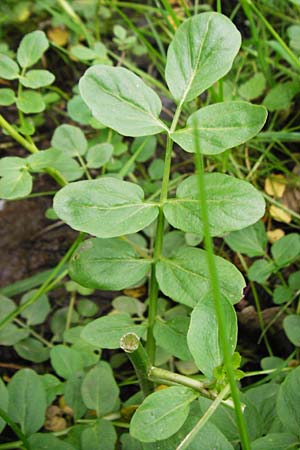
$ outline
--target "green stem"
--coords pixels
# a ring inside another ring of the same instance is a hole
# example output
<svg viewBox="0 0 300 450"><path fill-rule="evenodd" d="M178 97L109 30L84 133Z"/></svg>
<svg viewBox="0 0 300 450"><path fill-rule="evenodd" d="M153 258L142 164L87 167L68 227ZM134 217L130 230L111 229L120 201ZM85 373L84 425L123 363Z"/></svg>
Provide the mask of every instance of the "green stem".
<svg viewBox="0 0 300 450"><path fill-rule="evenodd" d="M203 225L205 247L207 252L207 260L213 299L214 301L220 339L224 358L224 364L227 374L235 407L235 411L243 449L250 450L250 443L239 396L239 391L236 384L234 372L232 365L231 354L226 329L226 325L223 313L219 280L214 257L213 242L210 233L209 216L205 188L203 160L202 156L200 152L199 144L198 129L194 124L196 154L195 158L197 173L199 200L199 208Z"/></svg>
<svg viewBox="0 0 300 450"><path fill-rule="evenodd" d="M80 164L82 167L88 180L92 180L93 179L84 160L80 154L78 152L77 157L78 159Z"/></svg>
<svg viewBox="0 0 300 450"><path fill-rule="evenodd" d="M191 388L199 392L204 396L208 398L212 398L212 394L206 389L207 385L195 379L179 374L163 369L155 367L151 367L149 374L149 378L154 382L169 382L173 384L178 384L186 386Z"/></svg>
<svg viewBox="0 0 300 450"><path fill-rule="evenodd" d="M146 138L137 149L131 157L127 161L119 172L119 176L123 178L124 177L126 176L128 171L137 158L140 154L144 148L146 144L148 139Z"/></svg>
<svg viewBox="0 0 300 450"><path fill-rule="evenodd" d="M197 423L194 427L185 437L177 447L176 450L183 450L189 448L189 446L195 438L199 432L212 416L215 412L222 401L228 394L230 391L230 386L226 385L224 389L220 393Z"/></svg>
<svg viewBox="0 0 300 450"><path fill-rule="evenodd" d="M54 346L50 342L45 339L38 333L20 320L16 318L13 321L21 327L27 330L28 330L28 332L38 340L49 348L51 348Z"/></svg>
<svg viewBox="0 0 300 450"><path fill-rule="evenodd" d="M66 331L70 328L72 320L72 317L74 309L76 298L76 291L72 291L71 293L69 306L68 309L66 321L65 330Z"/></svg>
<svg viewBox="0 0 300 450"><path fill-rule="evenodd" d="M159 289L155 273L155 266L161 255L162 251L164 228L164 221L163 206L167 199L168 195L168 188L170 175L171 165L173 146L173 142L170 136L171 133L175 131L183 105L183 101L177 106L167 138L166 151L165 155L164 168L160 198L160 206L156 229L154 251L154 261L151 270L149 296L147 342L146 346L149 356L151 362L154 363L155 359L155 348L156 346L153 331L157 313L157 309L158 293Z"/></svg>
<svg viewBox="0 0 300 450"><path fill-rule="evenodd" d="M0 127L7 131L10 136L23 147L31 153L33 154L39 152L39 150L36 146L32 141L30 142L17 132L15 128L11 126L0 113ZM65 186L68 182L59 171L53 168L45 168L46 172L61 186Z"/></svg>
<svg viewBox="0 0 300 450"><path fill-rule="evenodd" d="M0 415L3 419L10 427L22 442L24 446L27 450L31 450L30 444L29 443L26 437L22 432L18 425L15 423L13 421L7 413L1 408L0 409Z"/></svg>
<svg viewBox="0 0 300 450"><path fill-rule="evenodd" d="M15 319L20 313L36 301L47 289L57 274L61 272L61 269L65 264L71 257L82 241L84 237L84 233L80 233L77 238L64 256L50 274L41 286L34 295L5 317L0 323L0 329L4 327L8 323Z"/></svg>
<svg viewBox="0 0 300 450"><path fill-rule="evenodd" d="M149 372L151 368L151 364L148 356L145 350L140 341L139 337L134 333L127 333L121 338L120 343L120 347L127 353L130 360L135 370L142 392L145 397L150 394L153 390L153 385L149 378Z"/></svg>
<svg viewBox="0 0 300 450"><path fill-rule="evenodd" d="M17 442L12 442L1 444L0 445L0 450L13 450L20 449L22 445L22 441L15 441Z"/></svg>

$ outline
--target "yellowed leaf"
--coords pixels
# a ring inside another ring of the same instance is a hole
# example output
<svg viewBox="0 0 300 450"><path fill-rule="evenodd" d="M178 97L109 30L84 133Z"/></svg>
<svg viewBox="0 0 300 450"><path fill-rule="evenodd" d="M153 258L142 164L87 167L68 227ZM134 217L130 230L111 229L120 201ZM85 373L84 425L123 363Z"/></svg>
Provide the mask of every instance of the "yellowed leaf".
<svg viewBox="0 0 300 450"><path fill-rule="evenodd" d="M129 406L122 407L120 412L122 417L123 418L127 421L130 422L131 419L136 410L137 410L138 406L139 405L129 405Z"/></svg>
<svg viewBox="0 0 300 450"><path fill-rule="evenodd" d="M122 292L126 295L135 298L140 298L144 296L146 292L146 289L144 285L141 286L133 289L126 289Z"/></svg>
<svg viewBox="0 0 300 450"><path fill-rule="evenodd" d="M278 198L280 198L283 196L286 186L286 181L284 176L279 174L278 175L276 174L277 175L272 175L265 180L265 186L264 188L266 193L271 196Z"/></svg>
<svg viewBox="0 0 300 450"><path fill-rule="evenodd" d="M159 385L155 388L155 391L158 391L168 388L168 386L163 384Z"/></svg>
<svg viewBox="0 0 300 450"><path fill-rule="evenodd" d="M271 206L269 210L271 217L275 219L277 221L285 223L290 223L291 221L291 215L285 211L281 208L274 205L271 205Z"/></svg>
<svg viewBox="0 0 300 450"><path fill-rule="evenodd" d="M271 244L280 239L285 235L285 232L281 229L279 228L278 228L271 230L267 231L268 240Z"/></svg>
<svg viewBox="0 0 300 450"><path fill-rule="evenodd" d="M61 46L65 46L67 44L69 35L68 30L65 29L60 27L52 27L54 28L50 28L47 32L47 35L50 41L51 41L57 45Z"/></svg>

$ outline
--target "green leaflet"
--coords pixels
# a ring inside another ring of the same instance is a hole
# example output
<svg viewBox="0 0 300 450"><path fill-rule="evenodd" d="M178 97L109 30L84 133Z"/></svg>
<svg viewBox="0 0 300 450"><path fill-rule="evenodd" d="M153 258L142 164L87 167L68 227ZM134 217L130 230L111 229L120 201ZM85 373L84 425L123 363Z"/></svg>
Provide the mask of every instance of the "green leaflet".
<svg viewBox="0 0 300 450"><path fill-rule="evenodd" d="M221 173L205 174L206 195L209 211L210 232L212 236L221 236L228 232L244 228L256 222L264 215L265 207L265 202L262 196L251 184ZM171 225L186 232L198 234L202 234L203 229L199 207L197 177L191 176L185 180L178 186L175 199L168 199L163 207L164 214Z"/></svg>
<svg viewBox="0 0 300 450"><path fill-rule="evenodd" d="M61 440L50 433L36 433L31 436L30 435L29 441L31 450L75 450L75 448L70 444L66 442Z"/></svg>
<svg viewBox="0 0 300 450"><path fill-rule="evenodd" d="M20 369L13 377L8 386L9 399L8 414L11 418L13 420L19 424L23 433L27 435L33 434L43 426L46 408L46 393L42 382L37 374L32 369Z"/></svg>
<svg viewBox="0 0 300 450"><path fill-rule="evenodd" d="M119 388L114 378L112 370L109 364L104 361L100 361L97 365L90 370L85 376L81 388L81 392L83 400L88 409L96 410L97 417L101 417L115 410L119 396Z"/></svg>
<svg viewBox="0 0 300 450"><path fill-rule="evenodd" d="M16 97L15 99L15 94L13 90L8 88L1 88L0 91L0 105L3 106L8 106L14 103L15 103ZM1 60L0 62L1 64Z"/></svg>
<svg viewBox="0 0 300 450"><path fill-rule="evenodd" d="M223 77L231 68L234 59L240 47L241 41L240 34L232 22L226 17L218 13L212 13L210 12L197 15L185 21L178 29L172 42L169 47L167 57L167 62L165 74L168 86L175 100L182 103L192 100L212 85L219 79Z"/></svg>
<svg viewBox="0 0 300 450"><path fill-rule="evenodd" d="M149 272L151 265L151 260L141 258L130 244L120 239L92 239L84 242L76 254L72 259L70 266L70 276L80 284L87 287L108 290L121 290L129 287L140 281Z"/></svg>
<svg viewBox="0 0 300 450"><path fill-rule="evenodd" d="M286 449L295 450L298 448L299 442L295 435L287 433L271 433L257 439L251 443L251 449L254 450L288 450Z"/></svg>
<svg viewBox="0 0 300 450"><path fill-rule="evenodd" d="M0 378L0 408L7 412L8 405L9 401L8 395L8 391L6 386L2 380L2 378ZM0 420L0 434L5 427L6 423L1 417Z"/></svg>
<svg viewBox="0 0 300 450"><path fill-rule="evenodd" d="M291 314L284 318L283 325L284 330L288 338L294 345L299 347L300 345L300 316L296 314Z"/></svg>
<svg viewBox="0 0 300 450"><path fill-rule="evenodd" d="M299 438L300 418L300 411L298 406L300 399L300 367L298 367L289 374L281 385L279 391L277 399L277 405L276 407L278 416L284 427L285 431L290 432L296 434Z"/></svg>
<svg viewBox="0 0 300 450"><path fill-rule="evenodd" d="M257 223L246 228L238 231L233 231L228 235L224 237L226 244L234 251L239 252L246 255L250 257L261 256L265 255L266 248L268 240L264 225L262 221L258 221Z"/></svg>
<svg viewBox="0 0 300 450"><path fill-rule="evenodd" d="M79 83L80 94L85 102L91 110L94 117L106 126L113 129L126 136L142 136L156 134L166 130L166 126L159 119L159 115L162 107L160 99L157 94L144 83L143 80L128 70L120 67L111 67L104 65L95 65L87 70Z"/></svg>
<svg viewBox="0 0 300 450"><path fill-rule="evenodd" d="M197 366L204 374L207 378L212 378L214 369L223 363L223 357L222 346L219 340L219 335L218 324L215 309L214 301L212 295L208 294L198 302L191 315L191 322L187 337L188 346ZM222 301L223 317L226 324L227 342L228 340L233 355L237 341L237 318L233 307L227 299L223 296Z"/></svg>
<svg viewBox="0 0 300 450"><path fill-rule="evenodd" d="M2 78L8 80L13 80L19 77L19 68L16 62L7 56L3 54L0 54L0 78Z"/></svg>
<svg viewBox="0 0 300 450"><path fill-rule="evenodd" d="M288 265L292 263L296 259L300 257L300 235L296 233L290 233L277 241L272 245L271 249L271 253L275 263L277 267L283 267Z"/></svg>
<svg viewBox="0 0 300 450"><path fill-rule="evenodd" d="M36 63L42 56L49 46L49 43L44 32L39 30L31 32L25 35L20 44L17 51L17 59L22 68L30 67Z"/></svg>
<svg viewBox="0 0 300 450"><path fill-rule="evenodd" d="M207 258L206 251L196 248L181 248L173 258L163 258L157 263L156 274L160 289L167 296L178 302L189 306L193 308L210 290L210 278L207 263ZM229 300L232 304L237 303L242 297L242 293L245 283L242 275L235 266L221 257L215 256L216 264L220 281L221 290L224 297Z"/></svg>
<svg viewBox="0 0 300 450"><path fill-rule="evenodd" d="M87 166L90 168L99 168L106 164L110 159L112 157L113 151L113 145L109 143L100 143L102 144L97 144L89 148L87 154Z"/></svg>
<svg viewBox="0 0 300 450"><path fill-rule="evenodd" d="M0 159L0 176L9 176L24 169L26 169L26 161L24 158L16 157L12 157L14 156L10 157L4 157Z"/></svg>
<svg viewBox="0 0 300 450"><path fill-rule="evenodd" d="M240 101L234 101L230 102L218 103L204 107L192 114L187 121L187 127L179 130L171 134L171 138L185 150L194 153L196 152L195 141L198 137L200 151L204 154L218 154L228 149L239 145L247 141L256 135L262 129L267 117L267 112L264 107Z"/></svg>
<svg viewBox="0 0 300 450"><path fill-rule="evenodd" d="M27 91L23 91L16 101L16 104L18 108L19 109L26 114L37 113L44 111L46 107L46 105L41 94L37 92L30 90L25 90Z"/></svg>
<svg viewBox="0 0 300 450"><path fill-rule="evenodd" d="M36 89L46 86L47 86L53 83L55 79L55 77L52 73L47 70L31 70L27 72L24 76L20 77L20 81L22 85L29 88Z"/></svg>
<svg viewBox="0 0 300 450"><path fill-rule="evenodd" d="M132 418L130 425L130 434L134 437L143 442L153 442L165 439L175 434L185 421L188 416L190 408L190 403L198 396L192 389L185 387L173 386L150 394L139 407Z"/></svg>
<svg viewBox="0 0 300 450"><path fill-rule="evenodd" d="M190 321L188 317L179 316L171 319L172 320L163 321L158 319L154 327L154 336L156 340L158 346L163 348L171 354L182 360L191 360L192 358L187 345L187 341L186 337L189 326Z"/></svg>
<svg viewBox="0 0 300 450"><path fill-rule="evenodd" d="M114 427L110 421L102 419L97 421L91 426L87 427L83 432L81 436L81 450L114 450L116 447L117 435Z"/></svg>
<svg viewBox="0 0 300 450"><path fill-rule="evenodd" d="M112 315L105 316L91 322L87 325L84 328L81 335L82 339L98 348L103 348L114 349L120 347L120 339L127 333L135 333L139 336L143 335L145 331L145 325L136 325L131 317L127 314L114 314Z"/></svg>
<svg viewBox="0 0 300 450"><path fill-rule="evenodd" d="M89 181L81 181L70 184L59 191L54 198L54 209L57 215L69 225L76 230L83 231L102 238L106 238L119 236L136 232L144 228L154 221L158 214L158 207L154 204L143 202L144 192L139 186L132 183L122 181L115 178L105 177L100 179Z"/></svg>
<svg viewBox="0 0 300 450"><path fill-rule="evenodd" d="M32 187L32 177L27 170L21 170L19 171L11 171L10 174L0 179L0 198L10 200L24 197L30 194Z"/></svg>
<svg viewBox="0 0 300 450"><path fill-rule="evenodd" d="M50 352L51 364L57 374L61 377L67 379L72 377L74 373L81 371L85 367L84 361L79 351L73 349L64 345L57 345L52 348Z"/></svg>
<svg viewBox="0 0 300 450"><path fill-rule="evenodd" d="M43 362L49 359L49 348L45 347L41 342L36 339L28 337L28 338L22 340L17 342L14 346L14 348L17 353L21 358L37 363Z"/></svg>
<svg viewBox="0 0 300 450"><path fill-rule="evenodd" d="M64 124L57 127L54 133L51 141L51 145L56 149L63 151L66 155L73 156L84 155L87 149L87 142L84 134L81 129L72 125Z"/></svg>

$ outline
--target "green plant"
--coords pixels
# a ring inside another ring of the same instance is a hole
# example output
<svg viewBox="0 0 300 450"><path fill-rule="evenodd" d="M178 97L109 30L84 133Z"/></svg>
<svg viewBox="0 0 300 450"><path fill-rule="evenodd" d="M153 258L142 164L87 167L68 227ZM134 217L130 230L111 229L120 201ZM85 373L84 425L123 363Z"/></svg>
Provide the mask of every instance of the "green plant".
<svg viewBox="0 0 300 450"><path fill-rule="evenodd" d="M204 163L254 137L262 129L267 116L265 108L242 101L230 101L212 104L195 111L198 98L229 72L240 45L240 33L225 16L217 13L204 13L190 18L179 27L169 48L166 67L166 82L177 106L170 125L159 118L162 106L160 98L141 78L124 68L97 64L87 70L79 84L79 90L68 105L72 118L80 123L110 128L97 140L87 139L81 129L67 124L56 127L49 150L39 151L4 121L2 126L33 154L27 158L4 158L0 163L0 172L10 192L1 196L10 199L29 195L29 172L48 172L64 186L54 197L54 214L80 233L72 247L55 269L40 282L40 288L26 293L18 306L8 298L2 297L0 343L12 346L22 358L38 363L49 359L55 374L39 375L31 369L21 369L7 385L0 382L0 428L8 423L21 441L14 446L34 450L42 448L68 450L115 449L117 438L115 427L130 428L130 433L121 434L120 441L123 449L230 449L242 447L248 449L299 448L299 416L291 399L299 397L299 368L290 372L281 386L276 382L277 368L266 369L273 382L241 392L236 383L246 375L240 370L241 358L237 351L237 321L234 305L241 299L245 282L239 270L227 260L214 254L212 237L224 237L230 247L251 256L267 256L265 235L258 220L264 215L265 203L261 194L249 183L218 172L204 173ZM94 302L78 297L89 295L96 289L117 291L142 285L149 278L149 298L146 304L130 296L118 296L112 301L113 313L91 320L97 313ZM60 407L72 426L61 433L61 439L53 434L40 433L47 407L60 395L72 410L72 417ZM35 327L44 322L50 310L46 293L59 284L67 273L73 279L65 284L70 300L69 308L58 308L51 318L51 339L44 339ZM188 177L170 177L174 143L195 157L196 174ZM286 242L279 242L270 250L275 261L271 263L272 272L295 260L295 242L291 243L293 258L285 255ZM121 347L128 355L137 374L131 379L115 379L112 369L124 364L124 355L117 351ZM141 165L153 155L157 143L156 134L165 145L164 159L153 160L146 172ZM140 390L121 405L120 386L139 382ZM96 61L95 47L86 59L87 51L77 47L77 58ZM100 359L102 349L116 350L110 365ZM25 173L27 181L20 188L11 190L11 181ZM142 184L133 174L134 163L146 174ZM122 136L135 138L127 156L127 145ZM166 385L152 393L154 385ZM197 248L204 238L205 249ZM284 363L281 371L290 371ZM88 179L70 183L84 176ZM159 367L171 360L169 367ZM122 180L129 174L131 182ZM186 126L179 128L188 116ZM243 89L245 99L249 88ZM87 233L95 237L85 239ZM300 241L291 235L290 240Z"/></svg>
<svg viewBox="0 0 300 450"><path fill-rule="evenodd" d="M263 108L243 102L220 103L200 109L188 118L186 128L176 130L184 104L198 96L228 71L239 48L239 34L233 25L223 16L213 13L198 15L189 20L179 28L169 49L165 77L170 90L178 105L170 129L159 118L161 104L157 95L136 76L125 69L96 66L89 69L80 81L79 87L81 95L97 120L121 134L133 137L168 132L161 194L159 203L143 201L143 191L136 185L108 177L68 185L55 195L54 208L58 216L75 229L92 234L98 238L84 243L71 264L70 273L73 279L85 286L118 290L136 284L151 270L148 314L147 349L152 364L155 357L155 330L159 289L174 300L193 309L188 334L188 347L198 367L209 379L213 378L214 370L224 362L225 343L219 340L219 320L226 318L227 328L225 338L230 343L229 356L234 352L236 341L236 320L232 304L239 300L243 286L242 277L235 268L221 258L212 260L220 278L221 304L214 305L214 294L209 285L210 273L204 250L183 248L172 258L163 258L162 251L165 218L174 227L190 233L204 234L205 217L199 215L198 185L196 176L189 177L177 187L176 198L167 198L173 140L188 152L196 153L198 145L202 154L218 154L253 137L262 128L267 115ZM264 213L264 201L250 185L222 174L205 174L205 186L209 211L209 233L217 236L253 223ZM126 315L103 317L87 325L82 336L88 342L108 348L119 348L119 338L129 332L144 333L142 326L130 321ZM150 225L157 218L153 255L145 257L129 242L123 241L119 236L137 232ZM182 418L174 429L162 428L160 439L166 438L177 431L183 423ZM157 440L151 427L146 437L135 432L135 437L148 441ZM248 437L241 435L246 447ZM187 57L181 56L187 51ZM206 328L203 323L211 325Z"/></svg>

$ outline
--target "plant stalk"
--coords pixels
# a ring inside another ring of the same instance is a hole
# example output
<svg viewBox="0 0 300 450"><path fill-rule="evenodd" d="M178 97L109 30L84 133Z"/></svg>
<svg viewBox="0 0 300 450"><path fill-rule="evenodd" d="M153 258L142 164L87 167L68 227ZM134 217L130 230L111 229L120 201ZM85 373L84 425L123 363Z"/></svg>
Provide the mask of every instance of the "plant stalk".
<svg viewBox="0 0 300 450"><path fill-rule="evenodd" d="M219 280L215 262L212 238L210 234L209 216L205 188L203 160L199 145L199 134L196 124L194 124L195 136L195 145L196 149L195 160L197 172L199 199L199 211L201 215L203 225L205 246L207 253L207 260L212 290L212 294L214 302L220 339L220 343L222 347L224 358L224 364L227 374L235 407L235 412L243 450L251 450L250 443L239 396L239 392L236 384L234 372L231 359L231 351L229 347L226 330L226 326L223 314Z"/></svg>
<svg viewBox="0 0 300 450"><path fill-rule="evenodd" d="M158 293L159 289L155 273L155 267L158 260L160 259L162 251L164 228L164 221L163 206L167 199L168 195L168 188L170 175L171 165L173 146L173 142L170 136L171 133L175 131L183 105L183 101L177 106L167 138L166 151L165 155L164 168L160 198L160 206L156 229L154 251L154 263L152 264L150 280L149 298L148 317L148 329L146 346L151 363L154 364L155 358L155 348L156 346L153 331L157 313L157 309Z"/></svg>
<svg viewBox="0 0 300 450"><path fill-rule="evenodd" d="M208 398L212 398L211 394L206 388L206 384L192 378L179 374L163 369L155 367L151 367L149 374L149 378L154 382L163 382L165 381L170 382L173 384L178 384L186 386L191 388L199 392L204 396Z"/></svg>
<svg viewBox="0 0 300 450"><path fill-rule="evenodd" d="M28 151L33 154L39 152L39 150L34 143L35 142L30 142L26 139L19 133L18 133L16 129L9 124L4 117L0 113L0 127L7 131L8 134L17 142ZM45 169L48 174L62 187L69 183L67 181L59 171L50 167Z"/></svg>
<svg viewBox="0 0 300 450"><path fill-rule="evenodd" d="M140 341L139 337L134 333L127 333L121 338L120 343L120 347L127 353L130 360L135 370L142 392L145 397L150 394L153 390L153 384L149 378L149 372L151 368L151 364L148 356L145 350Z"/></svg>

